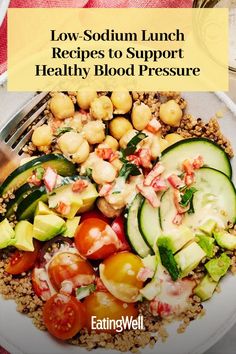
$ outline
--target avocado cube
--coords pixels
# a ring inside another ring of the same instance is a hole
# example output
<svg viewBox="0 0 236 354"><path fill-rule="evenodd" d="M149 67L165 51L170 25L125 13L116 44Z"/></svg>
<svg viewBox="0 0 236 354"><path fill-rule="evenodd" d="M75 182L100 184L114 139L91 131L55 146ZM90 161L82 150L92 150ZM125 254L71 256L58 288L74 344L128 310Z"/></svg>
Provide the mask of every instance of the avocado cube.
<svg viewBox="0 0 236 354"><path fill-rule="evenodd" d="M236 249L236 236L227 232L223 230L220 232L214 232L214 237L218 245L223 248L230 250L232 250Z"/></svg>
<svg viewBox="0 0 236 354"><path fill-rule="evenodd" d="M0 249L2 249L15 244L15 232L7 219L4 219L0 224Z"/></svg>
<svg viewBox="0 0 236 354"><path fill-rule="evenodd" d="M208 219L207 221L202 224L199 228L199 230L210 236L211 236L216 226L216 221L212 219Z"/></svg>
<svg viewBox="0 0 236 354"><path fill-rule="evenodd" d="M96 200L98 196L98 192L97 192L95 184L89 183L89 185L83 191L79 193L81 198L82 198L83 204L81 208L79 209L79 213L83 213L89 210L93 207L94 203Z"/></svg>
<svg viewBox="0 0 236 354"><path fill-rule="evenodd" d="M200 246L205 252L207 256L207 257L211 258L214 257L215 253L215 242L214 238L205 235L199 234L197 234L196 237L199 240L197 241Z"/></svg>
<svg viewBox="0 0 236 354"><path fill-rule="evenodd" d="M204 276L204 277L200 282L196 288L194 290L194 294L195 294L203 301L205 301L211 298L215 290L218 283L219 282L214 281L208 274Z"/></svg>
<svg viewBox="0 0 236 354"><path fill-rule="evenodd" d="M65 222L63 219L56 215L50 214L52 215L39 215L35 216L34 220L33 231L33 237L41 241L47 241L60 234L64 232L65 228Z"/></svg>
<svg viewBox="0 0 236 354"><path fill-rule="evenodd" d="M192 243L188 245L180 251L174 256L176 262L178 266L181 271L181 277L184 277L188 275L191 271L197 267L200 262L206 255L204 251L196 242L192 242Z"/></svg>
<svg viewBox="0 0 236 354"><path fill-rule="evenodd" d="M40 201L39 201L35 211L35 216L38 215L46 215L55 214L55 212L48 207L44 202Z"/></svg>
<svg viewBox="0 0 236 354"><path fill-rule="evenodd" d="M25 220L21 220L23 221L19 221L15 228L15 233L16 241L15 245L14 245L17 249L25 251L34 251L33 238L33 225L29 222Z"/></svg>
<svg viewBox="0 0 236 354"><path fill-rule="evenodd" d="M64 232L61 234L64 236L73 238L75 235L75 233L79 224L80 220L80 216L77 216L70 220L70 219L67 220L65 226L66 227Z"/></svg>
<svg viewBox="0 0 236 354"><path fill-rule="evenodd" d="M190 241L194 239L194 235L192 231L188 227L184 226L181 226L171 234L167 235L163 235L159 236L157 242L158 246L162 246L172 251L172 253L176 253L179 250L186 244Z"/></svg>
<svg viewBox="0 0 236 354"><path fill-rule="evenodd" d="M222 253L219 258L215 258L209 261L205 264L205 268L206 268L208 273L214 281L218 282L222 276L224 276L227 272L231 264L231 259L224 253Z"/></svg>

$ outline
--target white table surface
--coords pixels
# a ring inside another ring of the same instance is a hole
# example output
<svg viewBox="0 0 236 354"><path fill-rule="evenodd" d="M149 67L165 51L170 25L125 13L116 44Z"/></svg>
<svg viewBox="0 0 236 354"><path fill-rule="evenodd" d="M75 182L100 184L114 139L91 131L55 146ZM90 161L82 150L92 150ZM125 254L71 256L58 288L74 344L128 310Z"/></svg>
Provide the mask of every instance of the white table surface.
<svg viewBox="0 0 236 354"><path fill-rule="evenodd" d="M19 93L7 92L5 87L0 86L0 125L4 124L9 118L13 114L34 94L31 93ZM236 324L221 340L204 354L236 354ZM229 95L236 101L236 81L235 79L230 82L231 91Z"/></svg>

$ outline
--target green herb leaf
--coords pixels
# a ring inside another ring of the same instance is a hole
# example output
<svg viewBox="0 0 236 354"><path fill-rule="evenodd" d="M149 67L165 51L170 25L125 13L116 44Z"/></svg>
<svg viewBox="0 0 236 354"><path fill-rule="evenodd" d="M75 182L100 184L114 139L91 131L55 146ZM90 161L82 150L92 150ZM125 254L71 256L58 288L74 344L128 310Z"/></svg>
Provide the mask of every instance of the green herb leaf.
<svg viewBox="0 0 236 354"><path fill-rule="evenodd" d="M128 175L136 176L141 174L141 172L137 166L135 164L131 163L124 163L119 173L119 176L125 178L125 180L130 176Z"/></svg>
<svg viewBox="0 0 236 354"><path fill-rule="evenodd" d="M128 143L126 148L121 150L123 157L125 157L134 153L137 147L138 143L147 137L146 133L138 132Z"/></svg>
<svg viewBox="0 0 236 354"><path fill-rule="evenodd" d="M95 284L91 284L86 286L81 286L81 287L76 289L76 296L77 300L80 300L88 296L93 292L96 290L96 286Z"/></svg>
<svg viewBox="0 0 236 354"><path fill-rule="evenodd" d="M173 254L171 250L163 246L158 246L159 250L161 261L164 267L166 268L170 275L172 279L172 280L176 281L180 276L181 275Z"/></svg>
<svg viewBox="0 0 236 354"><path fill-rule="evenodd" d="M190 209L192 205L192 210L193 208L193 202L192 204L194 194L197 190L196 188L192 187L189 188L186 188L182 191L184 192L181 196L181 200L179 204L183 207L187 207L190 203Z"/></svg>
<svg viewBox="0 0 236 354"><path fill-rule="evenodd" d="M38 180L42 180L45 170L43 167L37 167L35 170L35 175Z"/></svg>
<svg viewBox="0 0 236 354"><path fill-rule="evenodd" d="M120 194L122 192L120 191L116 191L112 192L112 194Z"/></svg>
<svg viewBox="0 0 236 354"><path fill-rule="evenodd" d="M63 134L67 132L73 131L73 128L69 127L60 127L62 128L58 128L56 131L55 135L58 137Z"/></svg>
<svg viewBox="0 0 236 354"><path fill-rule="evenodd" d="M86 168L86 176L90 178L92 177L92 169L90 168Z"/></svg>

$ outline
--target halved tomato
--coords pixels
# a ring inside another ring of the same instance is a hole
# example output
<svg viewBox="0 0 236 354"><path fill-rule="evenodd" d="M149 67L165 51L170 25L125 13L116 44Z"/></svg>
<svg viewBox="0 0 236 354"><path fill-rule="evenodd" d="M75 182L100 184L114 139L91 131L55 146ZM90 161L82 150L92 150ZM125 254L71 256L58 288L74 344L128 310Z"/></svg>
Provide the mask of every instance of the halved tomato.
<svg viewBox="0 0 236 354"><path fill-rule="evenodd" d="M6 268L6 272L13 275L17 275L27 271L33 268L37 261L38 256L40 248L40 242L34 240L34 250L33 252L16 250L10 257L9 263L8 264Z"/></svg>
<svg viewBox="0 0 236 354"><path fill-rule="evenodd" d="M87 325L88 329L94 329L94 323L92 323L92 318L95 318L97 320L102 320L106 319L113 320L121 320L122 316L126 318L134 317L132 318L138 317L138 310L135 304L128 304L117 299L108 292L101 291L97 291L86 297L83 303L87 314ZM107 332L116 333L116 328L110 329L95 329L97 333L103 332Z"/></svg>
<svg viewBox="0 0 236 354"><path fill-rule="evenodd" d="M131 250L130 246L126 238L125 233L124 222L124 218L123 216L119 216L115 218L111 225L112 229L114 230L118 237L121 243L120 251L126 251Z"/></svg>
<svg viewBox="0 0 236 354"><path fill-rule="evenodd" d="M78 255L70 252L61 252L53 257L52 261L49 263L48 272L49 278L55 290L59 291L67 283L69 287L68 292L70 292L77 287L84 285L89 285L95 281L95 272L92 266L85 260Z"/></svg>
<svg viewBox="0 0 236 354"><path fill-rule="evenodd" d="M107 223L109 224L111 221L111 219L110 219L104 215L97 209L96 210L92 210L84 213L82 214L81 215L80 223L81 223L86 220L92 218L96 218L102 220Z"/></svg>
<svg viewBox="0 0 236 354"><path fill-rule="evenodd" d="M110 226L105 222L97 218L89 218L82 222L77 229L75 237L75 244L80 254L85 257L91 259L95 260L100 259L104 259L120 249L121 243L118 238L116 234Z"/></svg>
<svg viewBox="0 0 236 354"><path fill-rule="evenodd" d="M79 302L76 298L72 296L68 296L60 294L56 294L49 299L45 304L43 308L43 319L48 332L58 339L65 340L69 339L76 335L82 328L86 326L86 312L83 304Z"/></svg>

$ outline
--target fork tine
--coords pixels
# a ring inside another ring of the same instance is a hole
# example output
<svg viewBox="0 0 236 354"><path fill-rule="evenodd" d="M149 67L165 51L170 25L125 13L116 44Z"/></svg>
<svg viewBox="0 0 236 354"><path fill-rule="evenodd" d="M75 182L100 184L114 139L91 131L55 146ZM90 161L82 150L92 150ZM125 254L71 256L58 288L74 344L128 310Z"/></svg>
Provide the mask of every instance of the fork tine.
<svg viewBox="0 0 236 354"><path fill-rule="evenodd" d="M42 92L32 98L29 102L8 121L0 131L0 139L5 142L11 147L18 138L19 138L23 131L22 128L27 126L27 121L23 125L19 127L19 131L17 135L15 135L15 141L14 141L13 137L10 136L11 132L14 132L17 128L20 123L26 119L27 119L27 115L29 114L28 121L31 117L29 112L33 111L32 114L34 114L36 108L38 110L45 104L44 108L46 107L46 103L49 99L50 97L49 93L45 92ZM7 139L9 136L9 141L11 138L11 144L9 144Z"/></svg>

